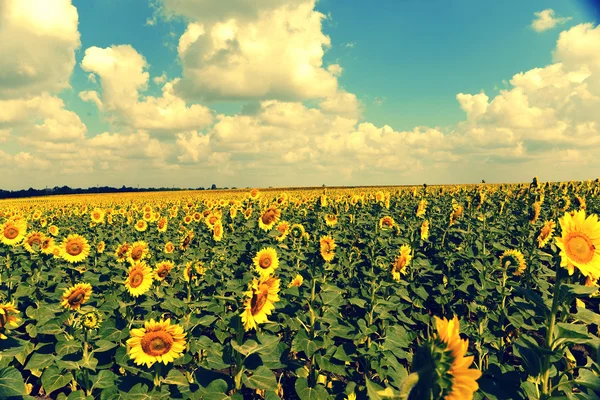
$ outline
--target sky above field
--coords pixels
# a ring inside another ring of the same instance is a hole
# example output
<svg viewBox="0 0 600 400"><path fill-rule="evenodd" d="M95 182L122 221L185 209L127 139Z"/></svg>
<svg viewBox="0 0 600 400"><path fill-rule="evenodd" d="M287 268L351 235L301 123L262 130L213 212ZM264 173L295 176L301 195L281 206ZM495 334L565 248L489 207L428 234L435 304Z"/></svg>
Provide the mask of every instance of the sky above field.
<svg viewBox="0 0 600 400"><path fill-rule="evenodd" d="M258 187L460 183L529 181L536 174L543 180L580 180L600 178L600 13L592 0L509 0L492 2L473 0L224 0L0 0L0 189L103 186L180 187Z"/></svg>

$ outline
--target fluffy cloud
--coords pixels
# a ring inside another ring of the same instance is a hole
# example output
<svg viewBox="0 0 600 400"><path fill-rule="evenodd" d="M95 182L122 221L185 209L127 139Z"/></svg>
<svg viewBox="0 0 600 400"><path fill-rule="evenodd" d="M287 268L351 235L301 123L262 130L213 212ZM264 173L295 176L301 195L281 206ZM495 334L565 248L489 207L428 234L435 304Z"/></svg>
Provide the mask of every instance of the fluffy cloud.
<svg viewBox="0 0 600 400"><path fill-rule="evenodd" d="M195 19L180 38L178 50L183 66L183 78L175 87L184 97L194 99L260 99L301 100L327 97L335 94L337 87L337 76L343 71L339 65L323 67L324 48L331 47L330 38L321 32L321 22L325 15L314 10L315 0L310 0L295 4L273 1L254 2L239 1L255 11L253 20L240 18L237 12L229 14L223 5L216 7L222 11L213 13L220 16L218 21L208 22L201 16L191 12L186 15Z"/></svg>
<svg viewBox="0 0 600 400"><path fill-rule="evenodd" d="M555 12L551 9L546 9L542 11L533 13L536 17L533 21L531 25L532 29L538 32L546 31L555 27L560 24L563 24L572 19L571 17L555 17Z"/></svg>
<svg viewBox="0 0 600 400"><path fill-rule="evenodd" d="M100 77L102 92L100 96L96 91L84 91L79 94L81 99L95 103L101 111L107 112L114 122L125 125L133 129L140 129L157 132L173 132L200 128L211 123L212 119L212 113L207 107L197 104L187 106L185 101L174 93L174 87L180 79L175 79L164 84L161 97L145 96L140 100L140 93L147 89L149 78L149 74L146 70L148 66L144 57L129 45L120 45L107 48L93 47L86 49L81 65L84 70L95 74Z"/></svg>
<svg viewBox="0 0 600 400"><path fill-rule="evenodd" d="M0 0L0 71L0 98L21 98L38 94L45 91L55 92L69 86L69 80L75 61L74 51L80 46L80 36L77 28L78 16L76 8L71 4L71 0Z"/></svg>

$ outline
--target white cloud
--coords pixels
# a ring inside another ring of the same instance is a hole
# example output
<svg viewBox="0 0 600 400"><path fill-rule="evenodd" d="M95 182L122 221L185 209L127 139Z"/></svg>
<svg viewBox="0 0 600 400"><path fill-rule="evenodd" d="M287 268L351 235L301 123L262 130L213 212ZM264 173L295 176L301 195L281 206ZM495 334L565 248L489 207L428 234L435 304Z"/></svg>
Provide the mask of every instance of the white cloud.
<svg viewBox="0 0 600 400"><path fill-rule="evenodd" d="M153 82L158 85L165 83L167 81L167 77L166 73L163 72L161 75L153 78Z"/></svg>
<svg viewBox="0 0 600 400"><path fill-rule="evenodd" d="M0 98L20 98L37 95L45 91L55 92L68 87L70 77L75 61L75 50L80 46L80 36L77 28L78 16L76 8L71 4L71 0L0 0L0 71Z"/></svg>
<svg viewBox="0 0 600 400"><path fill-rule="evenodd" d="M531 26L536 32L540 32L548 30L553 28L560 24L563 24L572 19L571 17L555 17L555 12L551 9L546 9L542 11L533 13L536 17L532 22Z"/></svg>
<svg viewBox="0 0 600 400"><path fill-rule="evenodd" d="M134 129L142 129L155 132L173 132L201 128L211 123L212 119L212 113L207 107L196 104L187 106L185 101L174 93L173 86L180 80L178 78L164 84L161 97L147 96L140 96L140 92L147 89L149 74L146 70L148 66L144 57L129 45L120 45L107 48L92 47L87 49L81 65L85 71L92 72L99 76L101 80L102 93L100 98L96 92L87 91L79 95L83 100L95 102L102 111L112 113L113 121L122 123Z"/></svg>

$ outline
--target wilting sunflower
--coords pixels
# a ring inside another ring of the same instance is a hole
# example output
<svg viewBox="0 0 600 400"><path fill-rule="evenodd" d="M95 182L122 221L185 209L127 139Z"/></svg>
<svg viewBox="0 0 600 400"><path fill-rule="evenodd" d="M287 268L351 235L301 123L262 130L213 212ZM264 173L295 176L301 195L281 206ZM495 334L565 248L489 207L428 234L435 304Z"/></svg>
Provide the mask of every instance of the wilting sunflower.
<svg viewBox="0 0 600 400"><path fill-rule="evenodd" d="M276 250L270 247L261 250L257 253L253 260L254 266L261 276L267 276L272 274L279 266L279 262Z"/></svg>
<svg viewBox="0 0 600 400"><path fill-rule="evenodd" d="M150 267L144 262L138 262L129 268L127 277L125 283L125 285L129 292L132 296L137 297L145 293L149 290L151 286L153 281L152 276L152 271Z"/></svg>
<svg viewBox="0 0 600 400"><path fill-rule="evenodd" d="M15 245L19 243L24 239L26 232L27 228L27 224L25 220L21 218L11 219L0 225L0 241L7 245Z"/></svg>
<svg viewBox="0 0 600 400"><path fill-rule="evenodd" d="M437 338L443 342L446 346L446 350L451 352L452 361L450 367L446 372L448 374L446 377L451 383L449 391L443 398L445 400L472 400L474 392L478 390L477 380L481 377L482 373L479 369L468 369L473 364L474 356L465 356L468 348L468 340L460 338L460 328L458 319L455 315L452 320L441 319L437 317L434 317L436 323L437 333Z"/></svg>
<svg viewBox="0 0 600 400"><path fill-rule="evenodd" d="M573 273L576 266L584 276L596 279L600 278L600 223L597 215L593 214L587 217L584 210L574 211L573 215L566 213L559 221L561 228L562 237L556 237L556 244L561 250L560 254L561 258L561 266L568 269L570 275L574 274Z"/></svg>
<svg viewBox="0 0 600 400"><path fill-rule="evenodd" d="M333 238L329 236L325 236L320 239L320 253L322 257L326 262L330 262L334 259L335 255L335 249L337 246Z"/></svg>
<svg viewBox="0 0 600 400"><path fill-rule="evenodd" d="M129 249L127 255L127 260L132 264L136 263L144 259L148 255L149 251L148 243L144 241L137 241L132 244Z"/></svg>
<svg viewBox="0 0 600 400"><path fill-rule="evenodd" d="M538 243L538 247L541 248L545 247L546 245L551 239L553 235L556 225L554 221L545 221L543 226L537 238Z"/></svg>
<svg viewBox="0 0 600 400"><path fill-rule="evenodd" d="M185 338L186 334L181 326L175 324L171 325L170 319L157 321L153 319L149 321L145 321L144 328L131 329L131 338L127 340L128 354L137 366L144 364L149 368L156 362L165 364L166 365L182 355L186 346L186 342Z"/></svg>
<svg viewBox="0 0 600 400"><path fill-rule="evenodd" d="M86 259L90 252L90 246L86 238L80 235L76 234L71 234L63 240L61 247L61 252L62 258L71 263L75 263L80 262Z"/></svg>
<svg viewBox="0 0 600 400"><path fill-rule="evenodd" d="M268 231L279 221L281 214L276 206L271 206L263 212L259 218L259 226L263 231Z"/></svg>
<svg viewBox="0 0 600 400"><path fill-rule="evenodd" d="M138 220L135 225L135 229L139 232L142 232L147 230L148 224L147 222L142 219L143 220Z"/></svg>
<svg viewBox="0 0 600 400"><path fill-rule="evenodd" d="M45 237L43 233L38 231L34 231L27 234L23 242L23 247L30 253L37 253L41 249L41 245Z"/></svg>
<svg viewBox="0 0 600 400"><path fill-rule="evenodd" d="M399 281L401 276L401 274L405 274L408 266L412 258L410 246L406 245L401 245L400 252L396 259L392 265L392 276L394 280Z"/></svg>
<svg viewBox="0 0 600 400"><path fill-rule="evenodd" d="M19 312L15 306L13 301L9 303L4 303L0 304L0 339L7 339L7 336L5 334L7 328L16 328L21 320L18 316Z"/></svg>
<svg viewBox="0 0 600 400"><path fill-rule="evenodd" d="M217 221L213 227L213 239L216 241L221 241L223 237L223 227L221 221L219 221L221 220Z"/></svg>
<svg viewBox="0 0 600 400"><path fill-rule="evenodd" d="M104 222L105 216L105 211L99 208L95 208L90 214L91 220L93 223L100 224Z"/></svg>
<svg viewBox="0 0 600 400"><path fill-rule="evenodd" d="M115 252L115 256L117 260L117 262L124 262L127 258L131 245L126 242L118 246Z"/></svg>
<svg viewBox="0 0 600 400"><path fill-rule="evenodd" d="M429 236L429 222L428 220L424 220L421 225L420 232L420 234L421 240L426 241L428 240Z"/></svg>
<svg viewBox="0 0 600 400"><path fill-rule="evenodd" d="M295 287L300 287L303 283L304 280L302 276L303 275L297 274L295 278L289 283L288 288Z"/></svg>
<svg viewBox="0 0 600 400"><path fill-rule="evenodd" d="M92 288L91 284L87 283L80 283L66 289L63 293L61 305L72 310L76 310L80 308L82 304L83 304L89 300L92 294Z"/></svg>
<svg viewBox="0 0 600 400"><path fill-rule="evenodd" d="M249 290L244 294L248 297L245 302L245 310L242 312L241 317L245 330L248 331L256 328L258 324L268 322L268 317L275 308L274 303L279 300L278 294L280 287L280 279L272 277L263 276L259 280L254 278Z"/></svg>
<svg viewBox="0 0 600 400"><path fill-rule="evenodd" d="M158 263L153 271L153 275L154 279L160 281L164 280L169 273L174 267L174 262L172 261L163 261Z"/></svg>
<svg viewBox="0 0 600 400"><path fill-rule="evenodd" d="M166 254L170 254L174 252L175 247L172 242L168 242L165 244L164 251Z"/></svg>
<svg viewBox="0 0 600 400"><path fill-rule="evenodd" d="M395 223L394 219L390 216L385 216L381 218L379 222L379 228L383 230L388 230L393 228L395 224Z"/></svg>
<svg viewBox="0 0 600 400"><path fill-rule="evenodd" d="M327 226L328 226L332 227L336 225L338 221L337 215L333 214L326 214L324 217Z"/></svg>
<svg viewBox="0 0 600 400"><path fill-rule="evenodd" d="M509 267L512 266L518 268L513 273L513 275L520 276L526 269L527 267L524 256L519 250L512 249L514 250L506 250L500 257L500 263L502 267ZM506 264L508 261L508 266Z"/></svg>

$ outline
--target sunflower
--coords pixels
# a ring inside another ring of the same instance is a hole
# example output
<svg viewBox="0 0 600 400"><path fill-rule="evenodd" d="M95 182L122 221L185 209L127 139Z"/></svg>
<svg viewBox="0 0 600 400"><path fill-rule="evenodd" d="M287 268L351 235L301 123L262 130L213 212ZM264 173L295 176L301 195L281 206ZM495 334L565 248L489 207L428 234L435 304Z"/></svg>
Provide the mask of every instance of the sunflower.
<svg viewBox="0 0 600 400"><path fill-rule="evenodd" d="M187 231L186 235L181 238L180 243L180 250L185 251L190 245L195 236L194 232L192 230L188 230L190 231Z"/></svg>
<svg viewBox="0 0 600 400"><path fill-rule="evenodd" d="M234 220L237 215L237 211L238 211L237 207L233 207L233 206L229 208L229 214L232 221Z"/></svg>
<svg viewBox="0 0 600 400"><path fill-rule="evenodd" d="M303 225L301 224L293 224L290 229L290 234L294 239L298 239L302 238L305 233L305 229Z"/></svg>
<svg viewBox="0 0 600 400"><path fill-rule="evenodd" d="M538 247L541 248L545 247L548 242L549 242L553 235L556 225L554 221L545 221L540 233L537 238L538 243Z"/></svg>
<svg viewBox="0 0 600 400"><path fill-rule="evenodd" d="M0 339L7 339L7 337L4 333L7 328L16 328L21 320L18 316L19 312L15 306L13 301L9 303L4 303L0 304Z"/></svg>
<svg viewBox="0 0 600 400"><path fill-rule="evenodd" d="M421 225L420 232L421 240L426 241L428 240L429 236L429 222L428 220L424 220Z"/></svg>
<svg viewBox="0 0 600 400"><path fill-rule="evenodd" d="M148 244L144 241L137 241L132 244L128 251L127 256L127 260L132 264L136 263L144 259L148 255L149 251Z"/></svg>
<svg viewBox="0 0 600 400"><path fill-rule="evenodd" d="M170 254L174 252L175 247L172 242L167 242L164 247L164 251L166 254Z"/></svg>
<svg viewBox="0 0 600 400"><path fill-rule="evenodd" d="M279 262L276 250L270 247L260 250L253 259L254 266L261 276L267 276L272 274L279 266Z"/></svg>
<svg viewBox="0 0 600 400"><path fill-rule="evenodd" d="M416 214L417 217L422 217L425 215L428 203L426 199L422 199L419 203L417 207Z"/></svg>
<svg viewBox="0 0 600 400"><path fill-rule="evenodd" d="M157 224L157 230L162 233L166 232L168 225L168 219L165 217L161 217L163 218L160 218Z"/></svg>
<svg viewBox="0 0 600 400"><path fill-rule="evenodd" d="M473 398L474 392L478 390L478 385L476 381L481 377L482 373L480 370L468 368L473 364L474 356L465 356L468 348L468 340L461 339L460 334L460 328L458 319L455 315L452 320L441 319L434 316L437 330L437 337L442 343L446 345L446 351L451 352L452 362L447 372L451 385L449 392L442 398L445 400L469 400Z"/></svg>
<svg viewBox="0 0 600 400"><path fill-rule="evenodd" d="M582 274L595 280L600 278L600 223L597 215L593 214L586 217L584 210L579 210L571 214L567 213L559 220L562 236L556 238L556 244L561 250L560 254L561 258L561 266L568 269L570 275L572 275L576 266Z"/></svg>
<svg viewBox="0 0 600 400"><path fill-rule="evenodd" d="M531 224L535 224L537 221L539 217L541 209L541 202L537 201L533 203L533 204L529 214L529 220Z"/></svg>
<svg viewBox="0 0 600 400"><path fill-rule="evenodd" d="M57 226L53 225L52 225L48 228L48 232L53 236L57 236L59 232L59 228Z"/></svg>
<svg viewBox="0 0 600 400"><path fill-rule="evenodd" d="M259 226L263 231L268 231L279 221L281 214L276 206L271 206L263 212L259 218Z"/></svg>
<svg viewBox="0 0 600 400"><path fill-rule="evenodd" d="M89 329L95 329L99 328L100 325L103 320L102 316L99 312L94 310L94 311L89 312L85 313L82 317L82 324L84 328Z"/></svg>
<svg viewBox="0 0 600 400"><path fill-rule="evenodd" d="M23 242L23 247L30 253L37 253L40 249L45 236L44 234L38 231L34 231L26 235L26 236Z"/></svg>
<svg viewBox="0 0 600 400"><path fill-rule="evenodd" d="M324 194L320 196L320 203L321 207L327 207L328 205L328 197Z"/></svg>
<svg viewBox="0 0 600 400"><path fill-rule="evenodd" d="M148 224L147 222L142 219L143 220L138 220L135 225L135 229L139 232L142 232L147 230Z"/></svg>
<svg viewBox="0 0 600 400"><path fill-rule="evenodd" d="M252 200L257 200L260 196L261 195L258 189L255 188L251 190L249 194L249 198Z"/></svg>
<svg viewBox="0 0 600 400"><path fill-rule="evenodd" d="M15 219L10 219L0 226L0 241L7 245L15 245L19 243L24 239L26 232L27 228L27 224L25 220L21 218L17 218Z"/></svg>
<svg viewBox="0 0 600 400"><path fill-rule="evenodd" d="M286 221L282 221L277 225L276 229L279 233L277 237L276 235L276 240L280 242L281 242L288 236L290 229L290 224Z"/></svg>
<svg viewBox="0 0 600 400"><path fill-rule="evenodd" d="M137 297L147 292L150 288L152 284L152 270L144 261L136 263L129 268L127 277L125 283L125 285L129 292L132 296Z"/></svg>
<svg viewBox="0 0 600 400"><path fill-rule="evenodd" d="M253 210L252 207L250 207L243 211L244 217L247 221L249 219L252 214Z"/></svg>
<svg viewBox="0 0 600 400"><path fill-rule="evenodd" d="M117 260L117 262L124 262L127 258L131 245L126 242L118 246L115 252L115 256Z"/></svg>
<svg viewBox="0 0 600 400"><path fill-rule="evenodd" d="M216 241L221 241L223 237L223 227L221 222L220 220L214 225L213 230L213 239Z"/></svg>
<svg viewBox="0 0 600 400"><path fill-rule="evenodd" d="M295 278L292 280L288 286L288 288L295 287L300 287L303 283L304 280L302 276L303 275L297 274Z"/></svg>
<svg viewBox="0 0 600 400"><path fill-rule="evenodd" d="M63 293L61 305L72 310L76 310L80 308L80 306L89 300L92 294L92 286L88 283L80 283L66 289Z"/></svg>
<svg viewBox="0 0 600 400"><path fill-rule="evenodd" d="M455 208L453 204L453 210L450 215L450 225L454 224L458 218L462 216L464 209L465 208L461 205L457 205Z"/></svg>
<svg viewBox="0 0 600 400"><path fill-rule="evenodd" d="M392 276L394 280L399 281L401 276L401 274L405 274L408 266L412 258L410 246L406 245L402 245L399 254L396 259L392 265Z"/></svg>
<svg viewBox="0 0 600 400"><path fill-rule="evenodd" d="M90 250L90 246L86 238L80 235L76 234L71 234L63 240L61 247L61 252L62 258L71 263L75 263L80 262L87 258L89 254Z"/></svg>
<svg viewBox="0 0 600 400"><path fill-rule="evenodd" d="M500 257L500 263L502 267L516 266L517 268L513 275L519 276L524 272L527 266L525 260L524 255L518 250L506 250ZM507 263L508 261L508 265L504 265Z"/></svg>
<svg viewBox="0 0 600 400"><path fill-rule="evenodd" d="M186 342L185 338L186 334L181 326L175 324L171 325L170 319L157 321L153 319L149 321L145 321L144 328L131 329L131 338L127 340L128 354L137 366L144 364L149 368L156 362L165 364L166 365L182 355L186 346Z"/></svg>
<svg viewBox="0 0 600 400"><path fill-rule="evenodd" d="M333 238L329 236L325 236L320 239L320 253L323 258L326 262L330 262L334 259L335 255L335 249L337 246Z"/></svg>
<svg viewBox="0 0 600 400"><path fill-rule="evenodd" d="M326 214L324 217L325 221L327 226L332 227L336 225L338 221L337 215L333 214Z"/></svg>
<svg viewBox="0 0 600 400"><path fill-rule="evenodd" d="M183 274L184 280L189 283L193 280L197 279L197 277L205 274L206 270L203 263L200 261L194 262L190 261L185 264Z"/></svg>
<svg viewBox="0 0 600 400"><path fill-rule="evenodd" d="M160 281L164 280L169 273L174 267L174 262L172 261L163 261L158 263L153 271L153 275L154 279Z"/></svg>
<svg viewBox="0 0 600 400"><path fill-rule="evenodd" d="M40 248L42 253L48 255L53 254L53 251L56 246L54 240L54 238L50 237L44 237L44 238L41 243Z"/></svg>
<svg viewBox="0 0 600 400"><path fill-rule="evenodd" d="M105 241L101 241L97 244L96 249L99 254L102 254L104 251L106 247L106 245Z"/></svg>
<svg viewBox="0 0 600 400"><path fill-rule="evenodd" d="M244 304L246 309L241 313L241 318L246 332L256 328L258 324L268 322L268 317L275 308L274 303L279 300L278 294L280 287L280 279L264 276L258 280L254 278L248 290L245 294L247 297Z"/></svg>
<svg viewBox="0 0 600 400"><path fill-rule="evenodd" d="M105 218L105 211L99 208L95 208L91 213L90 216L93 223L98 224L103 223Z"/></svg>
<svg viewBox="0 0 600 400"><path fill-rule="evenodd" d="M390 216L385 216L381 218L379 222L379 228L383 230L388 230L393 228L395 224L395 223L394 219Z"/></svg>

